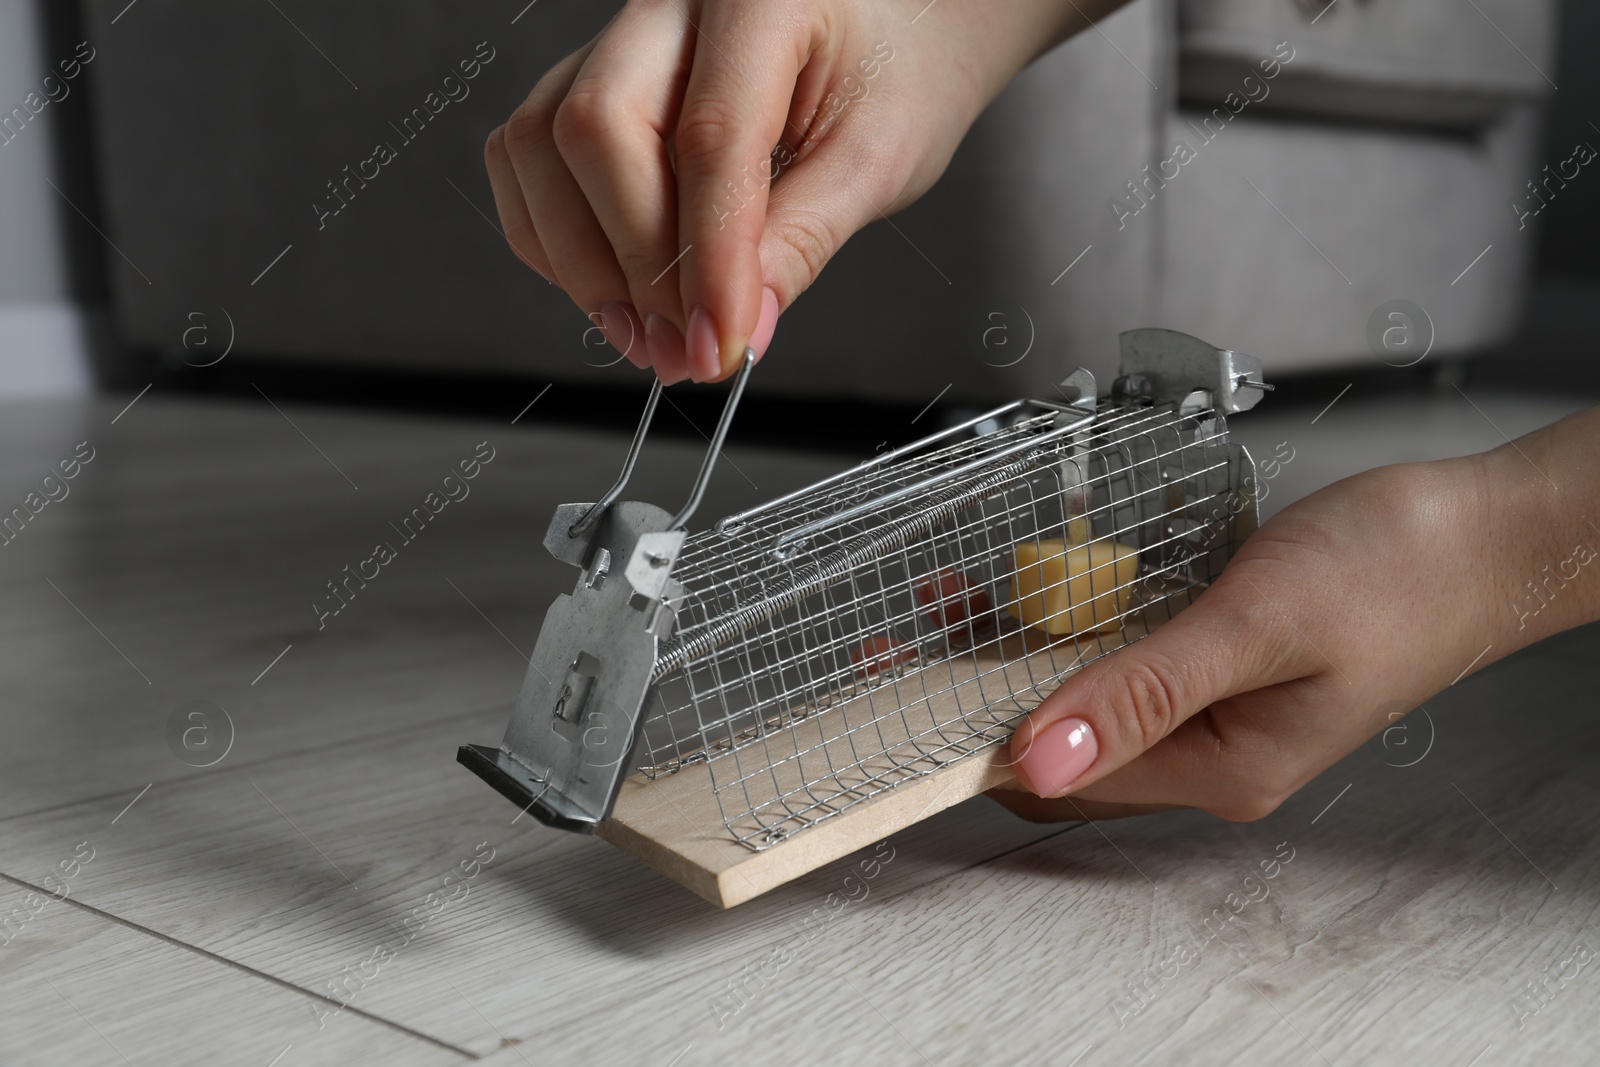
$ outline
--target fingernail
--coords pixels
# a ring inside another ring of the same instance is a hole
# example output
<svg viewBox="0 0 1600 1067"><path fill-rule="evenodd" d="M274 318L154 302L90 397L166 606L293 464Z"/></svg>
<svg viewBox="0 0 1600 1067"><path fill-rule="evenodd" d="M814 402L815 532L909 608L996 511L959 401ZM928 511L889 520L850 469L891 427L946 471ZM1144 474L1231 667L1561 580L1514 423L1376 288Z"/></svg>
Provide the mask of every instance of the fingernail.
<svg viewBox="0 0 1600 1067"><path fill-rule="evenodd" d="M687 339L688 374L697 381L708 381L716 377L720 371L718 336L715 322L704 306L697 305L692 311L688 322Z"/></svg>
<svg viewBox="0 0 1600 1067"><path fill-rule="evenodd" d="M779 300L775 291L769 288L763 288L761 310L757 325L749 340L749 347L754 350L757 361L761 359L768 347L774 334L779 314Z"/></svg>
<svg viewBox="0 0 1600 1067"><path fill-rule="evenodd" d="M656 312L648 316L645 325L645 340L650 363L664 385L673 385L688 377L684 340L677 328L671 321Z"/></svg>
<svg viewBox="0 0 1600 1067"><path fill-rule="evenodd" d="M1025 754L1017 762L1026 783L1041 797L1056 796L1068 789L1093 763L1098 753L1097 742L1089 723L1077 718L1067 718L1054 723L1035 735Z"/></svg>
<svg viewBox="0 0 1600 1067"><path fill-rule="evenodd" d="M608 341L635 366L641 369L650 365L645 340L636 326L637 316L628 305L620 302L612 302L603 307L600 314L602 325Z"/></svg>

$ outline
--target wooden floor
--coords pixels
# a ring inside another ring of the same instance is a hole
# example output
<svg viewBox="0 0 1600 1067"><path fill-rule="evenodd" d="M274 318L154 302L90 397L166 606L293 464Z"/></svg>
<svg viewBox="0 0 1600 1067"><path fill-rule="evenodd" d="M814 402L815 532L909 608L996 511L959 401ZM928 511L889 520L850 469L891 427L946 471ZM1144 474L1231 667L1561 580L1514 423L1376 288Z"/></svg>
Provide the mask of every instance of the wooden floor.
<svg viewBox="0 0 1600 1067"><path fill-rule="evenodd" d="M1401 1064L1575 1063L1591 1061L1600 971L1600 716L1594 715L1600 632L1579 631L1475 675L1320 777L1269 819L1242 826L1190 812L1096 825L1026 825L981 797L732 911L722 912L602 843L536 826L452 761L457 744L497 742L545 607L572 579L537 547L554 503L591 499L609 483L625 445L619 438L540 428L540 409L496 423L382 417L251 401L198 403L148 395L119 416L129 398L0 408L0 510L8 511L83 440L95 457L0 553L0 665L0 1064L541 1064ZM1297 455L1271 487L1268 511L1338 475L1381 460L1495 445L1500 432L1452 394L1421 410L1347 397L1327 414L1263 408L1235 424L1258 455L1287 440ZM700 521L788 490L842 464L734 446ZM675 508L701 451L687 443L655 442L639 465L636 495ZM409 544L391 529L485 440L495 459ZM320 629L312 604L385 540L397 556ZM1478 398L1498 429L1519 434L1577 404ZM208 713L218 762L189 767L168 740L197 708Z"/></svg>

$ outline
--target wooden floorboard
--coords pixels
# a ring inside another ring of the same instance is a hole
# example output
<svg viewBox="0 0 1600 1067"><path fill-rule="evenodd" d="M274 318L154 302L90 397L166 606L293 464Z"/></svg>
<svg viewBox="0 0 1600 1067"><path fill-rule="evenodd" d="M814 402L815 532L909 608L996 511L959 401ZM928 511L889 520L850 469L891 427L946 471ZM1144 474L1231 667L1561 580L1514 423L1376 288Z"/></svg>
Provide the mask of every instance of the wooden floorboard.
<svg viewBox="0 0 1600 1067"><path fill-rule="evenodd" d="M202 777L152 788L123 814L123 796L0 821L0 873L44 871L62 845L95 834L99 857L71 886L77 900L310 991L331 995L385 944L399 947L369 982L351 981L355 1007L480 1054L494 1050L502 1033L531 1041L565 1016L557 1001L591 1005L619 996L666 995L680 982L741 959L786 919L838 887L859 859L844 859L734 912L722 912L595 838L554 832L523 817L451 760L456 743L494 735L505 719L499 711L423 727L370 743L348 743L231 769L225 763ZM903 892L1047 835L1056 829L1021 823L982 799L908 831L872 890ZM447 886L444 877L487 853L492 858L468 880ZM463 1009L452 982L484 1013ZM407 915L418 933L408 938Z"/></svg>
<svg viewBox="0 0 1600 1067"><path fill-rule="evenodd" d="M0 1062L12 1067L121 1063L211 1066L218 1064L303 1065L379 1062L396 1067L448 1067L472 1061L470 1056L406 1032L402 1027L352 1013L324 1022L307 995L81 908L68 896L48 899L11 880L0 881L0 916L21 908L30 917L10 929L10 939L0 947ZM63 850L58 863L75 855L75 842ZM101 859L94 853L85 874Z"/></svg>
<svg viewBox="0 0 1600 1067"><path fill-rule="evenodd" d="M1193 813L1087 827L1020 849L1050 830L1013 821L981 799L891 838L892 857L867 881L857 869L870 849L731 912L720 912L599 842L510 821L510 809L447 759L453 739L496 721L488 716L416 731L363 749L348 744L151 791L111 827L117 806L97 802L1 823L7 868L42 870L61 847L99 830L106 844L72 888L84 902L306 989L320 990L365 958L484 840L496 850L458 903L445 906L351 1003L482 1055L507 1036L586 1059L622 1049L649 1057L669 1033L714 1043L804 1037L816 1011L839 1019L839 1030L890 1034L847 986L807 987L805 967L846 974L936 1061L969 1062L987 1041L1016 1056L1041 1056L1054 1036L1092 1044L1132 1030L1125 1053L1190 1046L1216 1028L1235 1037L1234 971L1250 979L1315 1042L1355 1042L1337 1018L1405 957L1411 997L1448 999L1446 985L1464 983L1477 999L1456 1025L1509 1042L1517 989L1595 926L1600 859L1595 844L1596 779L1600 724L1572 724L1564 710L1585 684L1582 667L1531 657L1493 669L1434 704L1436 746L1417 767L1393 768L1397 753L1369 744L1263 823L1239 827ZM1188 977L1119 1029L1113 1004L1143 969L1159 967L1189 925L1200 926L1282 841L1295 851L1260 903L1246 907ZM727 981L750 981L770 955L802 937L815 908L823 913L815 943L765 989L727 1023ZM1042 981L1086 1009L1082 1022L1059 1031L1023 1026ZM1587 995L1580 985L1529 1022L1553 1033L1551 1049L1574 1035ZM1518 739L1494 738L1496 708L1455 707L1470 694L1534 706ZM981 986L975 1021L947 1033L942 995ZM1265 1015L1249 1048L1269 1058L1289 1054ZM1388 1034L1400 1018L1361 1024Z"/></svg>
<svg viewBox="0 0 1600 1067"><path fill-rule="evenodd" d="M1393 1063L1468 1063L1492 1046L1482 1063L1548 1063L1577 1055L1593 1033L1594 969L1555 983L1537 1013L1518 1013L1518 998L1584 945L1600 943L1600 856L1595 811L1600 809L1600 723L1574 729L1563 707L1583 690L1585 673L1528 657L1435 702L1441 735L1425 761L1404 769L1395 747L1375 742L1339 764L1273 816L1256 824L1231 825L1195 812L1085 826L900 894L871 898L810 938L791 927L769 927L770 941L668 998L614 998L547 1038L582 1059L622 1048L647 1059L691 1047L683 1062L783 1064L802 1046L813 1063L848 1059L892 1063L1067 1062L1088 1048L1081 1064ZM1470 705L1484 698L1533 702L1526 735L1511 743L1494 736L1500 710ZM1285 853L1293 855L1263 882L1259 865Z"/></svg>
<svg viewBox="0 0 1600 1067"><path fill-rule="evenodd" d="M19 500L37 475L87 437L98 456L1 556L4 739L0 747L0 875L0 920L85 840L96 857L70 880L71 903L50 905L0 948L0 1063L122 1063L85 1017L136 1063L271 1063L366 1062L436 1064L482 1055L491 1063L789 1064L799 1062L1145 1064L1583 1062L1592 1039L1600 966L1550 981L1518 1026L1519 997L1600 936L1600 721L1592 715L1599 636L1593 627L1483 671L1431 701L1402 734L1373 740L1260 823L1236 826L1193 812L1073 828L1027 825L978 797L730 911L720 911L602 842L537 827L452 761L457 744L498 741L546 603L571 577L536 548L552 502L593 497L610 479L625 443L614 437L470 422L360 416L288 406L298 430L268 406L167 401L151 394L112 425L124 402L15 408L0 420L0 490ZM320 632L309 600L485 438L500 450L473 488ZM839 466L735 448L706 505L706 522ZM167 747L167 718L190 699L219 703L235 720L235 747L213 768L188 767ZM663 442L640 463L640 497L675 504L701 452L692 444ZM1181 967L1172 958L1283 843L1295 857Z"/></svg>
<svg viewBox="0 0 1600 1067"><path fill-rule="evenodd" d="M613 481L627 443L615 436L539 429L532 412L517 426L448 421L293 410L294 425L267 404L170 402L152 394L111 425L125 401L7 408L1 499L20 502L43 474L85 440L96 450L61 501L47 505L0 554L0 642L5 649L6 744L0 746L0 814L32 811L192 775L167 749L165 723L180 705L196 699L226 709L237 737L228 761L246 762L480 709L510 707L546 606L576 575L539 548L554 501L594 499ZM750 504L837 469L834 459L794 459L736 450L705 502L708 515ZM639 463L635 486L675 507L704 448L670 440L657 443ZM497 457L408 544L392 529L483 440ZM397 558L320 628L311 603L370 555L379 539L397 544Z"/></svg>

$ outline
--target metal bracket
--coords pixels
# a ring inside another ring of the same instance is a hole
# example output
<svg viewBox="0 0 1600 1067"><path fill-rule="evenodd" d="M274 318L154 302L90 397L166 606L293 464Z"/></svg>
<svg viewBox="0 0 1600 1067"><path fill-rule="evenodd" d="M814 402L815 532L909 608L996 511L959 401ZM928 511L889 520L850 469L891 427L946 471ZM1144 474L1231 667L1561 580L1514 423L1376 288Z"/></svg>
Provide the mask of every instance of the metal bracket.
<svg viewBox="0 0 1600 1067"><path fill-rule="evenodd" d="M1098 385L1092 372L1081 367L1075 370L1066 378L1057 387L1066 398L1070 406L1092 414L1096 409L1098 401Z"/></svg>
<svg viewBox="0 0 1600 1067"><path fill-rule="evenodd" d="M507 730L498 750L468 745L459 759L541 821L565 829L590 831L607 815L621 781L627 773L660 642L671 635L674 613L662 609L661 594L686 534L667 530L671 515L650 504L628 501L612 504L592 528L592 563L581 571L572 593L558 597L547 613ZM554 516L548 541L564 542L573 517L586 505L563 505Z"/></svg>
<svg viewBox="0 0 1600 1067"><path fill-rule="evenodd" d="M1139 393L1199 410L1209 407L1228 415L1255 407L1264 392L1274 388L1263 381L1261 360L1235 351L1219 349L1189 335L1167 329L1141 329L1120 334L1121 355L1120 372L1124 379L1141 379ZM1208 394L1208 400L1191 396L1198 390Z"/></svg>
<svg viewBox="0 0 1600 1067"><path fill-rule="evenodd" d="M662 390L659 380L654 384L618 480L598 503L566 503L556 508L543 542L554 558L580 569L573 593L558 596L547 613L500 748L472 745L460 747L457 760L545 825L589 833L608 815L630 764L661 643L670 638L676 618L667 601L672 571L687 537L684 527L702 498L755 360L748 350L686 505L675 516L649 503L618 500L634 469Z"/></svg>

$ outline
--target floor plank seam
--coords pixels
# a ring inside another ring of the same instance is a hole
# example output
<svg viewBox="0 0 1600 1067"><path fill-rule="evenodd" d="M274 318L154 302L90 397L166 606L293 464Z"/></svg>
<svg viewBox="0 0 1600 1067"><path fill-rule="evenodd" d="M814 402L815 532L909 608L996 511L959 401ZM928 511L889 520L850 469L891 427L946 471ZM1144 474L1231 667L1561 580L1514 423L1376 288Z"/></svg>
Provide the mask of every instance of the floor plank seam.
<svg viewBox="0 0 1600 1067"><path fill-rule="evenodd" d="M1089 824L1087 820L1073 822L1068 825L1025 843L1006 850L970 865L962 870L970 870L1004 857L1024 850L1074 830L1081 829Z"/></svg>
<svg viewBox="0 0 1600 1067"><path fill-rule="evenodd" d="M886 893L884 899L892 900L929 886L934 886L948 879L954 878L1004 857L1027 849L1088 825L1087 821L1074 823L1003 851L954 869L946 873L896 892Z"/></svg>
<svg viewBox="0 0 1600 1067"><path fill-rule="evenodd" d="M468 1060L478 1060L484 1058L470 1050L449 1043L426 1033L412 1029L366 1010L344 1004L332 998L307 989L287 980L230 959L217 953L188 943L161 932L69 897L57 899L87 913L158 940L184 951L191 953L312 999L335 1007L409 1037L414 1038L459 1055ZM55 897L50 891L0 871L0 878L26 890Z"/></svg>

